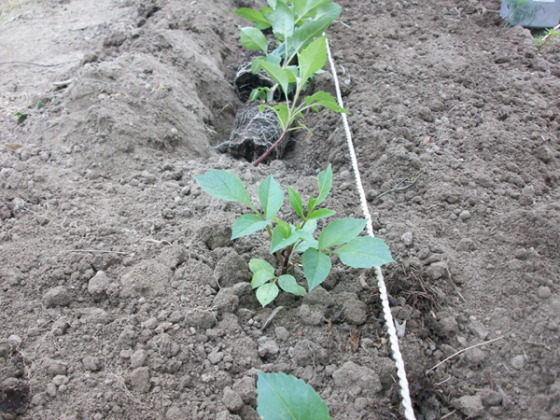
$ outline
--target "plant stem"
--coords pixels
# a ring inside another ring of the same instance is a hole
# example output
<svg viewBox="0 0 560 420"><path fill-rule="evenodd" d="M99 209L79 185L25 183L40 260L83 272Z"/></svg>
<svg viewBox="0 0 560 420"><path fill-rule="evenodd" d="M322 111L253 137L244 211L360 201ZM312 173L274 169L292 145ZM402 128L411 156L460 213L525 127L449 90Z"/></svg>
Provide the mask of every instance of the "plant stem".
<svg viewBox="0 0 560 420"><path fill-rule="evenodd" d="M269 155L280 143L284 138L287 133L288 129L288 125L282 133L277 141L267 150L253 163L254 167L256 167L266 159Z"/></svg>

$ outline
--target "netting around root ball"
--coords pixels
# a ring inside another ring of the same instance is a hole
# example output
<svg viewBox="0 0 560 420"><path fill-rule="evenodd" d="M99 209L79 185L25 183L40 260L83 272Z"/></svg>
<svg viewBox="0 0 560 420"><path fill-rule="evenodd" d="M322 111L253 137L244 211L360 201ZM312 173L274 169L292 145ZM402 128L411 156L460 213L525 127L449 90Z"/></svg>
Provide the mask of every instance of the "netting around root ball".
<svg viewBox="0 0 560 420"><path fill-rule="evenodd" d="M261 113L258 108L263 104L257 101L248 101L238 110L234 127L229 140L220 146L220 151L229 153L235 157L240 158L244 158L251 162L254 161L268 149L282 135L282 130L279 124L275 112L266 107ZM286 137L274 150L270 155L268 160L281 158L289 141Z"/></svg>
<svg viewBox="0 0 560 420"><path fill-rule="evenodd" d="M253 90L259 87L272 87L276 83L262 70L261 70L255 74L252 71L252 61L244 63L238 68L234 83L236 87L239 98L244 102L248 101ZM280 90L278 89L275 96L279 96Z"/></svg>

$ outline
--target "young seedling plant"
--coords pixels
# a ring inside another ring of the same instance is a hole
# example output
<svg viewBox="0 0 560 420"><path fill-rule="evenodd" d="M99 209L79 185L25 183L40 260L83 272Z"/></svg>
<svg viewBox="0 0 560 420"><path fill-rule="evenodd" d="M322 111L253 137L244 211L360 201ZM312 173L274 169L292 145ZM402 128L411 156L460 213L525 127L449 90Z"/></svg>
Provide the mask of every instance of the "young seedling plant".
<svg viewBox="0 0 560 420"><path fill-rule="evenodd" d="M278 295L281 290L299 296L305 295L306 289L300 285L294 276L301 272L300 266L307 283L307 290L311 291L326 279L331 269L330 254L337 254L343 264L355 268L370 268L392 262L391 253L382 239L365 236L357 236L363 231L367 220L352 218L344 218L333 221L322 230L316 240L317 220L334 216L335 211L318 207L328 196L332 183L332 172L330 164L327 169L319 173L317 178L319 190L318 197L309 197L306 207L299 193L290 187L288 193L290 206L300 220L296 224L290 224L276 217L284 202L284 194L278 182L270 175L259 184L258 191L258 200L261 206L260 210L254 205L241 180L234 174L224 170L212 170L194 178L199 186L211 196L228 201L244 203L253 213L238 217L232 228L232 240L253 234L264 229L270 238L270 254L275 255L278 263L276 268L264 259L251 259L249 265L252 275L251 288L256 290L256 297L263 307L272 302Z"/></svg>
<svg viewBox="0 0 560 420"><path fill-rule="evenodd" d="M258 166L284 139L290 130L305 129L309 131L302 122L305 110L312 109L318 113L320 106L338 113L349 113L345 109L339 106L334 98L328 93L320 91L299 101L309 81L325 65L327 58L327 50L326 37L322 34L341 13L341 7L330 0L267 0L269 6L259 11L248 8L238 9L235 13L255 23L255 27L241 28L241 42L247 49L261 51L265 55L254 58L252 64L252 73L264 70L275 83L271 88L259 87L252 92L251 99L261 99L268 102L259 109L270 108L276 113L282 132L277 141L255 161L254 166ZM262 31L271 28L278 46L273 52L268 53L268 42ZM279 87L285 101L275 105L271 104ZM299 126L290 128L299 117Z"/></svg>

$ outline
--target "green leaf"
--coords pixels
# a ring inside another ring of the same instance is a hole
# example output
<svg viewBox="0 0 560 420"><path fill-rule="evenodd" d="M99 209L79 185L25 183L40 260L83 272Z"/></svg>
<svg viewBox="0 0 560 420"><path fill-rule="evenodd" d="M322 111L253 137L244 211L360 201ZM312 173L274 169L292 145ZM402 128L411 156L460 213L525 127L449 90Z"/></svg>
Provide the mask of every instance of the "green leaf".
<svg viewBox="0 0 560 420"><path fill-rule="evenodd" d="M303 228L300 229L303 230L311 234L317 229L317 221L315 220L308 220Z"/></svg>
<svg viewBox="0 0 560 420"><path fill-rule="evenodd" d="M304 83L317 71L321 69L326 64L327 56L326 37L324 36L315 40L300 53L298 57L300 68L301 81Z"/></svg>
<svg viewBox="0 0 560 420"><path fill-rule="evenodd" d="M285 104L280 104L273 107L273 110L276 112L278 120L279 123L281 128L284 129L288 126L290 122L288 121L289 115L289 110L287 105Z"/></svg>
<svg viewBox="0 0 560 420"><path fill-rule="evenodd" d="M308 289L311 291L326 279L331 269L332 264L329 257L313 248L308 248L304 253L302 257L302 262L304 273L308 283Z"/></svg>
<svg viewBox="0 0 560 420"><path fill-rule="evenodd" d="M262 259L251 259L249 265L250 269L252 273L255 273L262 270L267 271L273 274L274 274L274 270L273 266L266 261Z"/></svg>
<svg viewBox="0 0 560 420"><path fill-rule="evenodd" d="M300 14L302 18L305 17L310 17L313 13L317 9L322 6L329 4L332 0L309 0L305 2L306 4L304 9L301 14Z"/></svg>
<svg viewBox="0 0 560 420"><path fill-rule="evenodd" d="M241 42L246 49L253 50L262 50L266 55L268 52L268 44L266 39L262 32L258 28L253 27L240 28L241 36Z"/></svg>
<svg viewBox="0 0 560 420"><path fill-rule="evenodd" d="M286 69L288 71L289 81L291 83L296 83L299 72L299 67L297 66L287 66Z"/></svg>
<svg viewBox="0 0 560 420"><path fill-rule="evenodd" d="M318 10L314 20L306 22L305 24L295 30L292 39L293 44L290 47L297 51L305 47L314 40L322 35L324 31L328 28L333 21L339 17L342 10L340 6L334 3L330 3L322 7Z"/></svg>
<svg viewBox="0 0 560 420"><path fill-rule="evenodd" d="M274 35L281 35L283 40L293 35L295 23L293 13L286 4L281 2L277 3L276 7L271 17L271 19Z"/></svg>
<svg viewBox="0 0 560 420"><path fill-rule="evenodd" d="M289 275L283 275L278 278L278 284L282 290L293 294L297 296L303 296L306 294L306 290L296 282L296 280L293 276Z"/></svg>
<svg viewBox="0 0 560 420"><path fill-rule="evenodd" d="M299 239L299 235L297 231L291 231L287 236L285 230L281 227L277 225L274 229L271 240L271 246L270 253L272 254L277 251L285 248L295 243Z"/></svg>
<svg viewBox="0 0 560 420"><path fill-rule="evenodd" d="M259 287L263 285L273 278L275 278L275 274L270 272L266 270L261 270L254 273L251 283L251 288L254 289Z"/></svg>
<svg viewBox="0 0 560 420"><path fill-rule="evenodd" d="M194 177L199 186L206 192L216 198L234 202L241 202L253 208L252 203L240 179L233 174L225 170L221 170L211 169L210 171L202 175Z"/></svg>
<svg viewBox="0 0 560 420"><path fill-rule="evenodd" d="M333 177L331 164L329 164L326 170L319 173L318 176L319 196L314 202L313 208L324 201L330 192L332 184L332 177Z"/></svg>
<svg viewBox="0 0 560 420"><path fill-rule="evenodd" d="M259 287L256 292L256 296L258 300L263 307L270 303L278 296L279 290L275 283L266 283Z"/></svg>
<svg viewBox="0 0 560 420"><path fill-rule="evenodd" d="M289 75L287 70L282 69L279 65L266 61L260 61L259 64L267 73L273 80L281 86L284 93L288 92Z"/></svg>
<svg viewBox="0 0 560 420"><path fill-rule="evenodd" d="M353 239L335 251L334 252L338 254L343 264L356 268L369 268L377 266L381 266L390 262L394 262L391 256L390 250L383 240L368 236Z"/></svg>
<svg viewBox="0 0 560 420"><path fill-rule="evenodd" d="M284 195L279 184L274 179L272 175L269 175L266 179L261 182L258 189L258 193L259 199L264 211L265 219L269 220L274 217L281 207L284 199Z"/></svg>
<svg viewBox="0 0 560 420"><path fill-rule="evenodd" d="M336 212L328 209L321 209L314 211L310 216L309 214L308 219L318 219L330 217L336 214Z"/></svg>
<svg viewBox="0 0 560 420"><path fill-rule="evenodd" d="M339 106L334 97L333 97L327 92L320 91L312 95L305 98L305 101L307 105L314 103L314 105L318 105L322 106L327 109L332 110L339 113L343 113L350 114L347 110Z"/></svg>
<svg viewBox="0 0 560 420"><path fill-rule="evenodd" d="M262 229L266 227L269 222L263 221L261 217L254 215L250 214L241 216L236 220L232 228L232 240L238 238L249 235Z"/></svg>
<svg viewBox="0 0 560 420"><path fill-rule="evenodd" d="M260 30L268 29L271 25L271 24L264 16L262 12L249 8L240 8L233 13L239 15L248 20L255 23L255 27Z"/></svg>
<svg viewBox="0 0 560 420"><path fill-rule="evenodd" d="M267 0L268 5L269 3L270 8L275 9L277 4L277 0Z"/></svg>
<svg viewBox="0 0 560 420"><path fill-rule="evenodd" d="M294 190L290 187L289 188L289 197L290 205L297 215L304 219L303 206L302 200L299 194Z"/></svg>
<svg viewBox="0 0 560 420"><path fill-rule="evenodd" d="M335 221L331 223L324 229L319 238L319 250L321 251L336 245L344 244L354 238L362 231L366 224L367 221L353 218L343 218Z"/></svg>
<svg viewBox="0 0 560 420"><path fill-rule="evenodd" d="M257 411L261 418L268 420L330 420L331 418L326 404L316 392L307 384L302 380L283 373L270 373L270 374L259 372L257 381L258 403Z"/></svg>

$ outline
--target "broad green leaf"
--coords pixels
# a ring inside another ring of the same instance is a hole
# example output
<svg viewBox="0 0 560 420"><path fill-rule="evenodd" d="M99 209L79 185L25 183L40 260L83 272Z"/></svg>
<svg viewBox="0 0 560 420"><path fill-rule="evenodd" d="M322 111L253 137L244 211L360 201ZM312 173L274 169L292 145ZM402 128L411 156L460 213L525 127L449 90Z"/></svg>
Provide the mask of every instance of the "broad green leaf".
<svg viewBox="0 0 560 420"><path fill-rule="evenodd" d="M260 30L268 29L271 25L271 24L264 16L262 12L249 8L240 8L233 13L239 15L248 20L255 23L255 27Z"/></svg>
<svg viewBox="0 0 560 420"><path fill-rule="evenodd" d="M366 224L367 221L353 218L345 218L343 219L338 219L331 223L324 229L319 238L319 245L318 249L321 251L336 245L344 244L357 236L362 231Z"/></svg>
<svg viewBox="0 0 560 420"><path fill-rule="evenodd" d="M331 210L325 209L321 209L314 211L310 216L309 214L308 219L317 219L326 218L332 216L336 214L336 212Z"/></svg>
<svg viewBox="0 0 560 420"><path fill-rule="evenodd" d="M304 252L309 248L313 248L317 249L318 245L318 241L315 240L311 242L306 241L302 241L295 247L293 252L303 253Z"/></svg>
<svg viewBox="0 0 560 420"><path fill-rule="evenodd" d="M241 202L253 208L252 203L240 179L233 174L225 170L221 170L211 169L210 171L202 175L194 177L199 186L206 192L216 198L234 202Z"/></svg>
<svg viewBox="0 0 560 420"><path fill-rule="evenodd" d="M308 201L308 205L307 207L308 211L308 215L313 213L315 206L317 203L317 199L316 199L311 196L310 196Z"/></svg>
<svg viewBox="0 0 560 420"><path fill-rule="evenodd" d="M278 284L282 290L293 294L297 296L305 296L306 292L305 288L304 288L298 284L293 276L289 275L283 275L278 278Z"/></svg>
<svg viewBox="0 0 560 420"><path fill-rule="evenodd" d="M259 287L256 292L256 296L258 300L263 307L270 303L278 296L279 290L275 283L266 283Z"/></svg>
<svg viewBox="0 0 560 420"><path fill-rule="evenodd" d="M324 36L317 39L310 44L300 53L298 57L300 68L300 76L303 83L305 83L314 73L322 68L326 64L327 56L326 37Z"/></svg>
<svg viewBox="0 0 560 420"><path fill-rule="evenodd" d="M314 11L320 7L328 4L332 1L330 0L309 0L305 2L306 4L304 9L301 15L302 18L307 17L311 17L312 14L313 16L313 11Z"/></svg>
<svg viewBox="0 0 560 420"><path fill-rule="evenodd" d="M241 42L246 49L253 50L262 50L266 55L268 52L268 44L266 39L262 32L258 28L253 27L240 28L241 36Z"/></svg>
<svg viewBox="0 0 560 420"><path fill-rule="evenodd" d="M255 273L262 270L267 271L271 273L274 273L274 267L266 261L262 259L251 259L249 265L250 269L252 273Z"/></svg>
<svg viewBox="0 0 560 420"><path fill-rule="evenodd" d="M303 270L308 283L308 289L310 292L327 278L332 266L330 258L326 255L313 248L309 248L303 253L302 260Z"/></svg>
<svg viewBox="0 0 560 420"><path fill-rule="evenodd" d="M332 184L332 177L333 177L331 164L329 164L326 170L319 173L318 175L319 197L315 200L314 205L318 205L324 201L330 192Z"/></svg>
<svg viewBox="0 0 560 420"><path fill-rule="evenodd" d="M273 231L273 234L271 240L271 246L270 253L272 254L277 251L285 248L293 244L298 241L299 235L297 231L290 232L290 234L286 236L284 231L277 225Z"/></svg>
<svg viewBox="0 0 560 420"><path fill-rule="evenodd" d="M312 95L305 98L305 101L307 105L313 104L322 106L327 109L332 110L339 113L343 113L350 114L347 110L339 106L334 97L333 97L327 92L320 91Z"/></svg>
<svg viewBox="0 0 560 420"><path fill-rule="evenodd" d="M259 287L263 285L275 277L274 273L272 273L267 270L260 270L256 272L255 272L252 279L251 284L251 288L254 289Z"/></svg>
<svg viewBox="0 0 560 420"><path fill-rule="evenodd" d="M277 3L276 7L271 17L273 31L276 36L281 35L283 40L293 35L295 22L294 17L292 12L286 4L281 2Z"/></svg>
<svg viewBox="0 0 560 420"><path fill-rule="evenodd" d="M266 61L270 62L274 64L280 65L282 59L280 56L269 54L266 59Z"/></svg>
<svg viewBox="0 0 560 420"><path fill-rule="evenodd" d="M288 71L289 81L291 83L296 83L299 70L298 66L287 66L286 69Z"/></svg>
<svg viewBox="0 0 560 420"><path fill-rule="evenodd" d="M298 233L299 237L299 239L309 242L315 241L315 240L312 235L312 234L302 229L299 229L295 231Z"/></svg>
<svg viewBox="0 0 560 420"><path fill-rule="evenodd" d="M304 227L300 229L310 233L311 235L317 228L317 221L315 220L308 220L304 226Z"/></svg>
<svg viewBox="0 0 560 420"><path fill-rule="evenodd" d="M288 122L289 114L289 110L287 105L285 104L280 104L273 107L273 110L276 112L280 126L283 129L287 126L289 125L289 120Z"/></svg>
<svg viewBox="0 0 560 420"><path fill-rule="evenodd" d="M258 194L261 205L264 211L265 219L269 220L276 215L283 203L284 195L278 182L274 180L273 176L269 175L266 179L261 182L258 189Z"/></svg>
<svg viewBox="0 0 560 420"><path fill-rule="evenodd" d="M366 236L353 239L335 251L334 252L338 254L343 264L356 268L371 268L377 266L381 266L390 262L394 262L391 256L391 253L388 247L382 239Z"/></svg>
<svg viewBox="0 0 560 420"><path fill-rule="evenodd" d="M305 218L303 212L303 205L302 200L299 194L294 190L290 187L289 188L289 198L290 204L295 213L303 219Z"/></svg>
<svg viewBox="0 0 560 420"><path fill-rule="evenodd" d="M251 69L253 74L254 74L258 73L261 69L260 63L268 59L268 57L260 56L254 58L251 64Z"/></svg>
<svg viewBox="0 0 560 420"><path fill-rule="evenodd" d="M235 222L232 228L232 240L238 238L249 235L258 231L266 227L269 222L263 220L259 217L255 215L250 214L248 215L244 215L238 218Z"/></svg>
<svg viewBox="0 0 560 420"><path fill-rule="evenodd" d="M290 47L297 51L305 47L314 40L322 35L324 31L328 28L333 21L339 17L342 10L340 6L334 3L330 3L322 7L318 10L314 20L306 22L305 24L295 30L292 39L293 44Z"/></svg>
<svg viewBox="0 0 560 420"><path fill-rule="evenodd" d="M303 380L284 373L270 373L270 374L259 372L257 384L258 402L257 411L261 418L268 420L330 420L331 418L326 404L316 392L307 384Z"/></svg>
<svg viewBox="0 0 560 420"><path fill-rule="evenodd" d="M275 9L277 4L277 0L267 0L267 2L269 5L271 9Z"/></svg>
<svg viewBox="0 0 560 420"><path fill-rule="evenodd" d="M267 61L260 61L259 63L260 65L274 81L280 85L285 93L289 92L288 91L288 87L289 79L288 71L283 69L277 64L272 63Z"/></svg>

